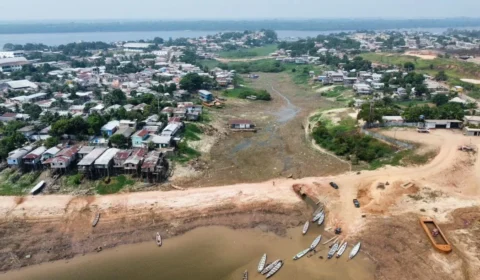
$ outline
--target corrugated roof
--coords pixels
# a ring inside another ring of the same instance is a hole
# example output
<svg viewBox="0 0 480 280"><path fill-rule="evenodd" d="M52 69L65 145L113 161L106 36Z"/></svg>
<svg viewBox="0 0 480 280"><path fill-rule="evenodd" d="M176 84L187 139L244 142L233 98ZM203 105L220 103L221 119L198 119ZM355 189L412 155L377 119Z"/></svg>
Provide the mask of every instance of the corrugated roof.
<svg viewBox="0 0 480 280"><path fill-rule="evenodd" d="M78 164L80 166L89 166L94 163L94 161L102 155L107 149L105 148L96 148L93 150L84 157Z"/></svg>
<svg viewBox="0 0 480 280"><path fill-rule="evenodd" d="M134 136L143 137L148 134L148 130L143 129L139 131L134 134Z"/></svg>
<svg viewBox="0 0 480 280"><path fill-rule="evenodd" d="M33 159L38 158L47 150L45 146L41 146L37 148L22 158L26 159Z"/></svg>
<svg viewBox="0 0 480 280"><path fill-rule="evenodd" d="M79 151L80 154L87 154L94 150L97 147L91 146L83 146Z"/></svg>
<svg viewBox="0 0 480 280"><path fill-rule="evenodd" d="M107 165L113 158L117 153L120 150L116 148L110 148L101 155L94 163L96 165Z"/></svg>
<svg viewBox="0 0 480 280"><path fill-rule="evenodd" d="M61 150L57 147L51 147L51 148L45 151L44 154L50 154L55 155Z"/></svg>
<svg viewBox="0 0 480 280"><path fill-rule="evenodd" d="M160 157L161 153L157 151L153 151L149 152L144 161L141 168L143 169L147 169L154 168L158 162L158 161Z"/></svg>
<svg viewBox="0 0 480 280"><path fill-rule="evenodd" d="M124 165L127 164L132 164L137 165L144 157L147 153L147 149L142 148L140 149L134 150L132 154L124 163Z"/></svg>
<svg viewBox="0 0 480 280"><path fill-rule="evenodd" d="M132 154L132 150L121 150L117 152L115 156L114 155L115 160L125 160Z"/></svg>

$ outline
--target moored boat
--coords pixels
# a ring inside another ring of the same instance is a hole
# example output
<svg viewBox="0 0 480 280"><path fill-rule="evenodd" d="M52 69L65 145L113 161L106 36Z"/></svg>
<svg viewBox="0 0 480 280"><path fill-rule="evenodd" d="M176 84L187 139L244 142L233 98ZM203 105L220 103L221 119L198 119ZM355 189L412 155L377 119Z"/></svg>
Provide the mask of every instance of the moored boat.
<svg viewBox="0 0 480 280"><path fill-rule="evenodd" d="M310 247L310 249L313 249L311 250L315 249L320 242L322 237L320 234L317 238L315 238Z"/></svg>
<svg viewBox="0 0 480 280"><path fill-rule="evenodd" d="M39 183L34 186L30 192L30 194L34 195L40 192L44 185L45 185L45 181L40 181Z"/></svg>
<svg viewBox="0 0 480 280"><path fill-rule="evenodd" d="M263 275L267 273L275 267L278 263L279 262L281 261L279 259L266 266L261 272L262 276Z"/></svg>
<svg viewBox="0 0 480 280"><path fill-rule="evenodd" d="M261 272L265 267L267 256L265 253L261 258L259 263L258 266L258 272Z"/></svg>
<svg viewBox="0 0 480 280"><path fill-rule="evenodd" d="M309 221L307 221L304 225L302 230L302 234L305 235L307 233L309 226Z"/></svg>
<svg viewBox="0 0 480 280"><path fill-rule="evenodd" d="M340 258L341 256L345 251L347 247L347 242L344 242L340 247L337 253L336 258Z"/></svg>
<svg viewBox="0 0 480 280"><path fill-rule="evenodd" d="M431 218L425 217L421 217L420 219L420 223L421 225L428 237L433 246L439 251L444 253L448 253L452 251L452 247L450 243L435 221Z"/></svg>
<svg viewBox="0 0 480 280"><path fill-rule="evenodd" d="M100 217L100 213L97 213L93 221L92 222L92 227L94 227L98 224Z"/></svg>
<svg viewBox="0 0 480 280"><path fill-rule="evenodd" d="M323 212L322 211L321 215L318 220L318 224L319 226L322 225L325 219L325 213Z"/></svg>
<svg viewBox="0 0 480 280"><path fill-rule="evenodd" d="M337 250L339 246L338 242L337 244L336 242L332 247L328 253L328 259L331 259Z"/></svg>
<svg viewBox="0 0 480 280"><path fill-rule="evenodd" d="M280 270L280 269L283 265L283 261L279 260L279 261L266 276L267 279L271 277Z"/></svg>
<svg viewBox="0 0 480 280"><path fill-rule="evenodd" d="M307 254L311 249L309 248L306 249L300 252L292 258L294 259L292 260L297 260L301 258Z"/></svg>
<svg viewBox="0 0 480 280"><path fill-rule="evenodd" d="M243 280L248 280L248 272L246 269L243 274Z"/></svg>
<svg viewBox="0 0 480 280"><path fill-rule="evenodd" d="M360 249L361 245L361 242L358 242L352 249L349 255L349 259L353 259L358 253Z"/></svg>
<svg viewBox="0 0 480 280"><path fill-rule="evenodd" d="M162 240L161 236L159 232L157 232L156 235L156 242L158 246L162 246Z"/></svg>
<svg viewBox="0 0 480 280"><path fill-rule="evenodd" d="M320 219L321 215L324 213L322 210L321 212L317 214L313 217L312 222L316 222Z"/></svg>

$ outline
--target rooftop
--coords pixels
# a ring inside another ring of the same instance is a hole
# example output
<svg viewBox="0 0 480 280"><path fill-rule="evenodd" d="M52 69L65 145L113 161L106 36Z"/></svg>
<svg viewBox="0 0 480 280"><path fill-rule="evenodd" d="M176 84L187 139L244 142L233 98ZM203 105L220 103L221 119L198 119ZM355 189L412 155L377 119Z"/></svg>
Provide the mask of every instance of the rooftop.
<svg viewBox="0 0 480 280"><path fill-rule="evenodd" d="M89 166L94 163L94 161L102 155L107 149L105 148L96 148L93 150L84 157L78 164L78 166Z"/></svg>
<svg viewBox="0 0 480 280"><path fill-rule="evenodd" d="M120 150L116 148L110 148L101 155L94 163L96 165L107 165L114 157Z"/></svg>
<svg viewBox="0 0 480 280"><path fill-rule="evenodd" d="M132 164L137 165L143 158L147 153L147 149L142 149L144 148L140 149L134 150L130 157L123 163L125 164Z"/></svg>
<svg viewBox="0 0 480 280"><path fill-rule="evenodd" d="M27 159L33 159L38 158L47 150L45 146L41 146L37 148L29 153L25 156L22 158Z"/></svg>
<svg viewBox="0 0 480 280"><path fill-rule="evenodd" d="M117 152L115 156L114 155L115 160L125 160L132 154L132 150L121 150Z"/></svg>

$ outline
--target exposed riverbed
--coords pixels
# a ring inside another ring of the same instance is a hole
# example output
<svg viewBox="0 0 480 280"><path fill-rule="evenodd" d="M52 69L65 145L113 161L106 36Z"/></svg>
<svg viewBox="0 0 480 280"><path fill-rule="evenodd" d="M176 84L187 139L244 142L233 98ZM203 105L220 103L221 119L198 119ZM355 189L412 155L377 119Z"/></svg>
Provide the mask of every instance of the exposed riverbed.
<svg viewBox="0 0 480 280"><path fill-rule="evenodd" d="M281 237L270 232L265 232L258 228L253 230L234 230L222 227L207 227L195 229L181 236L168 239L164 241L164 246L160 248L156 247L152 236L152 242L147 242L131 245L126 245L98 253L92 253L66 261L60 261L34 266L0 275L0 279L16 280L69 279L194 279L202 280L223 279L241 279L242 272L247 269L250 275L250 279L265 279L256 270L259 259L263 253L268 253L267 263L276 259L283 259L286 263L274 278L279 280L304 279L338 279L346 280L350 279L361 280L373 279L375 266L365 255L361 254L349 262L347 256L351 247L347 251L340 259L326 260L327 245L320 244L317 248L319 252L310 258L306 257L293 262L292 257L301 250L308 247L316 236L323 232L322 228L314 225L305 236L301 236L301 228L289 229L286 237ZM327 241L326 236L321 241ZM323 255L324 259L318 257Z"/></svg>

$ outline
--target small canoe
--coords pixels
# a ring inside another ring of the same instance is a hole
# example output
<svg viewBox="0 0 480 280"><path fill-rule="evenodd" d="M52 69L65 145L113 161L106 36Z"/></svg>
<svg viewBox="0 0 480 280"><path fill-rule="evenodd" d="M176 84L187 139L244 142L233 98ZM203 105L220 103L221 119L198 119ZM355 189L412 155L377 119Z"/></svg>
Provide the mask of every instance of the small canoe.
<svg viewBox="0 0 480 280"><path fill-rule="evenodd" d="M337 253L336 258L340 258L345 251L347 247L347 242L344 242L340 247L340 248Z"/></svg>
<svg viewBox="0 0 480 280"><path fill-rule="evenodd" d="M321 216L324 212L322 210L321 212L314 216L312 220L312 222L315 222L319 220Z"/></svg>
<svg viewBox="0 0 480 280"><path fill-rule="evenodd" d="M310 247L310 249L313 249L311 250L315 249L320 242L322 237L320 234L317 238L315 238Z"/></svg>
<svg viewBox="0 0 480 280"><path fill-rule="evenodd" d="M39 183L34 186L30 192L30 194L34 195L40 192L43 187L45 183L45 181L40 181Z"/></svg>
<svg viewBox="0 0 480 280"><path fill-rule="evenodd" d="M300 252L292 258L294 259L292 260L297 260L301 258L307 254L311 249L309 248L307 249L306 249Z"/></svg>
<svg viewBox="0 0 480 280"><path fill-rule="evenodd" d="M275 261L270 264L263 269L261 273L262 275L266 274L274 268L278 263L279 262L281 261L279 259Z"/></svg>
<svg viewBox="0 0 480 280"><path fill-rule="evenodd" d="M338 243L335 243L332 247L328 253L328 259L331 259L338 249L339 245Z"/></svg>
<svg viewBox="0 0 480 280"><path fill-rule="evenodd" d="M243 280L248 280L248 272L246 269L243 274Z"/></svg>
<svg viewBox="0 0 480 280"><path fill-rule="evenodd" d="M360 249L361 245L361 242L358 242L352 249L349 255L349 259L353 259L358 253Z"/></svg>
<svg viewBox="0 0 480 280"><path fill-rule="evenodd" d="M259 263L258 266L258 272L261 272L265 267L267 256L265 253L261 258Z"/></svg>
<svg viewBox="0 0 480 280"><path fill-rule="evenodd" d="M331 242L337 238L339 237L335 236L333 237L332 238L328 240L321 244L325 245Z"/></svg>
<svg viewBox="0 0 480 280"><path fill-rule="evenodd" d="M283 262L281 261L279 261L266 276L267 279L271 277L280 270L280 268L283 266Z"/></svg>
<svg viewBox="0 0 480 280"><path fill-rule="evenodd" d="M156 235L156 242L158 246L162 246L162 240L161 236L159 232L157 232Z"/></svg>
<svg viewBox="0 0 480 280"><path fill-rule="evenodd" d="M304 225L302 230L302 234L305 235L307 233L309 226L309 221L307 221Z"/></svg>
<svg viewBox="0 0 480 280"><path fill-rule="evenodd" d="M439 251L444 253L448 253L452 251L452 247L450 243L434 219L427 217L420 217L420 223L430 241L434 247Z"/></svg>
<svg viewBox="0 0 480 280"><path fill-rule="evenodd" d="M98 224L100 217L100 213L97 213L93 221L92 222L92 227L94 227Z"/></svg>
<svg viewBox="0 0 480 280"><path fill-rule="evenodd" d="M322 214L318 220L318 224L319 226L322 225L325 219L325 215L323 211L321 214Z"/></svg>

